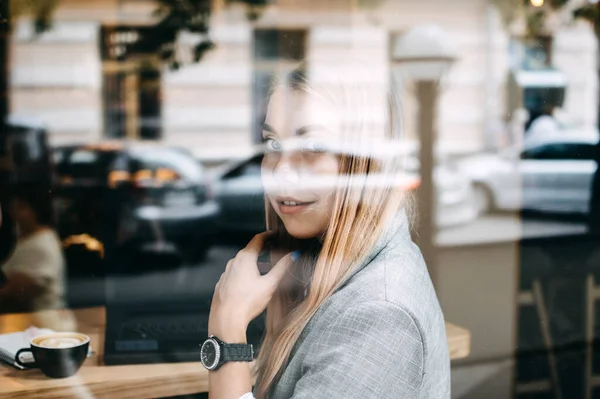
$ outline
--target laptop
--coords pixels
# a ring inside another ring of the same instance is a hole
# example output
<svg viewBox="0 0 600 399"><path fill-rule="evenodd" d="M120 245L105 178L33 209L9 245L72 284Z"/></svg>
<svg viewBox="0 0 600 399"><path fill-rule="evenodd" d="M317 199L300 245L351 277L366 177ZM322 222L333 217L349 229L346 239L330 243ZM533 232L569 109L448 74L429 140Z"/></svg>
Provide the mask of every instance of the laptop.
<svg viewBox="0 0 600 399"><path fill-rule="evenodd" d="M108 365L182 362L200 361L199 348L208 335L208 320L214 288L224 269L226 262L215 261L193 267L182 267L172 270L162 270L126 275L108 275L106 282L106 324L104 362ZM263 335L265 318L264 314L251 322L247 331L247 341L258 348Z"/></svg>

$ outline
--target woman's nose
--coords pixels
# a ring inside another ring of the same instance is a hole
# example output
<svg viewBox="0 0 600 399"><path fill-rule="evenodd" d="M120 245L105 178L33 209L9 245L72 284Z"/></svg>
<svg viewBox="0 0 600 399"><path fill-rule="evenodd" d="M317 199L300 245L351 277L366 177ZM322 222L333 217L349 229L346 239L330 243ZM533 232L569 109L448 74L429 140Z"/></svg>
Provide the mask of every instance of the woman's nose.
<svg viewBox="0 0 600 399"><path fill-rule="evenodd" d="M296 183L300 181L299 167L299 163L297 159L297 154L292 153L288 152L279 152L278 157L273 169L273 174L276 179L282 182L292 183Z"/></svg>

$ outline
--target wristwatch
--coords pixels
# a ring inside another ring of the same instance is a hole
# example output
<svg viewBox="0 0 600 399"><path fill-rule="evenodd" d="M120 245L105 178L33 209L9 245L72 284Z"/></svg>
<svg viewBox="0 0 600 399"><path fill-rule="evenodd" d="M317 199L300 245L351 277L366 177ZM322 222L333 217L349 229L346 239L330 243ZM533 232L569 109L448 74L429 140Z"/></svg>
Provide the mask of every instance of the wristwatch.
<svg viewBox="0 0 600 399"><path fill-rule="evenodd" d="M201 347L200 353L201 357L201 363L207 370L211 371L216 370L222 366L225 362L250 362L254 360L254 354L253 345L249 344L228 344L213 335L205 340Z"/></svg>

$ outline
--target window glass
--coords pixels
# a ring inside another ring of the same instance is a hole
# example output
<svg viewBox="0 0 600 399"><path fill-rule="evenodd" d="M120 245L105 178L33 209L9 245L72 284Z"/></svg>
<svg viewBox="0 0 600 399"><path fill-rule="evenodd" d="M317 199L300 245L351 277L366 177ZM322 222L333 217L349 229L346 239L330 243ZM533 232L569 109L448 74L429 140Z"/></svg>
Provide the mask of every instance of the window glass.
<svg viewBox="0 0 600 399"><path fill-rule="evenodd" d="M75 149L71 151L55 151L54 156L57 163L57 170L60 177L67 177L75 179L91 179L104 180L109 172L110 166L112 162L116 157L116 153L111 151L99 151L83 149Z"/></svg>
<svg viewBox="0 0 600 399"><path fill-rule="evenodd" d="M111 387L109 365L124 364L120 396L139 397L156 377L166 383L152 386L154 398L178 394L206 398L207 392L183 392L181 367L136 364L170 361L198 361L198 345L209 335L208 322L217 282L228 265L258 232L276 231L252 266L266 273L286 251L301 254L277 288L285 309L292 311L331 291L320 275L345 276L357 261L382 259L397 278L363 290L376 299L387 293L402 294L402 305L415 305L415 321L437 321L420 336L413 323L393 325L398 338L410 333L454 360L439 384L422 383L422 388L439 387L443 392L414 392L414 397L443 397L450 377L454 397L513 396L518 399L561 395L565 399L600 396L600 168L600 145L588 138L597 136L596 68L589 30L568 27L576 1L556 0L478 1L288 0L54 0L12 0L14 29L5 31L4 92L6 132L0 133L0 252L23 256L8 260L24 278L12 278L0 259L0 336L30 327L91 333L97 367L82 369L86 378L63 381L45 396L59 396L64 387L84 393L86 380ZM416 51L410 66L411 39L433 39L442 49L457 50L450 83L438 91L416 81L432 72ZM288 167L301 173L299 184L270 183L261 162L267 149L263 137L266 112L278 143L293 142ZM0 364L0 392L22 398L39 384L40 374L23 377ZM240 332L258 350L267 330L264 311ZM530 131L531 123L550 113L559 127L555 135ZM62 308L74 308L75 323L36 315ZM271 202L280 192L302 204ZM424 98L441 105L433 120L430 107L422 106ZM584 11L600 10L600 1L582 1ZM14 238L13 248L2 249L4 230ZM324 383L320 392L298 396L331 397ZM401 389L413 375L395 377ZM290 96L295 88L305 92L300 101ZM282 98L273 98L272 90L288 90ZM376 329L358 324L354 327L368 334ZM371 312L375 323L390 315ZM384 382L377 389L399 392ZM499 26L517 16L515 25ZM100 332L90 321L104 324ZM364 375L376 367L365 364ZM22 311L37 312L22 319ZM296 134L304 126L309 135Z"/></svg>
<svg viewBox="0 0 600 399"><path fill-rule="evenodd" d="M536 160L593 160L595 148L592 144L578 143L557 143L555 144L547 144L531 148L523 152L522 157L523 159Z"/></svg>
<svg viewBox="0 0 600 399"><path fill-rule="evenodd" d="M575 144L569 146L567 153L567 159L590 160L595 160L595 153L596 149L594 145L588 144Z"/></svg>
<svg viewBox="0 0 600 399"><path fill-rule="evenodd" d="M63 162L64 158L64 151L60 150L57 150L52 153L52 160L54 164L59 164Z"/></svg>
<svg viewBox="0 0 600 399"><path fill-rule="evenodd" d="M162 135L162 90L163 82L162 65L151 61L146 57L136 68L132 68L130 63L124 62L128 57L137 58L156 50L156 44L152 38L152 27L125 25L112 25L100 28L100 56L107 67L103 71L103 80L102 91L104 136L114 138L160 139Z"/></svg>
<svg viewBox="0 0 600 399"><path fill-rule="evenodd" d="M268 29L259 29L254 31L254 55L257 60L276 60L280 59L291 60L302 60L305 56L305 44L306 30L290 30Z"/></svg>
<svg viewBox="0 0 600 399"><path fill-rule="evenodd" d="M300 29L258 29L254 30L253 51L252 110L252 137L254 142L260 142L262 134L262 125L264 121L268 95L275 75L285 70L291 70L297 61L304 59L306 53L307 31Z"/></svg>

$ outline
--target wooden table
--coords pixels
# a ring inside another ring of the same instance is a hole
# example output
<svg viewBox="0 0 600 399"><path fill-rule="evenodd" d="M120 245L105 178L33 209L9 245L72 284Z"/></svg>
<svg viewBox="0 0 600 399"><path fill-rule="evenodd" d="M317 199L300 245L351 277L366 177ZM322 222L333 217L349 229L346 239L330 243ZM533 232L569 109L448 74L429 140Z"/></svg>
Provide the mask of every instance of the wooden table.
<svg viewBox="0 0 600 399"><path fill-rule="evenodd" d="M32 325L58 329L62 320L68 320L71 314L76 320L77 330L90 336L92 348L96 354L88 359L77 375L64 379L49 379L37 370L20 371L4 365L0 365L0 397L4 399L40 397L52 399L65 398L134 398L138 399L174 396L208 391L208 373L199 362L163 364L104 366L102 362L104 340L105 312L103 307L67 311L50 311L33 314L16 314L0 316L0 333L21 331ZM470 349L470 332L447 322L446 328L451 359L466 357Z"/></svg>

